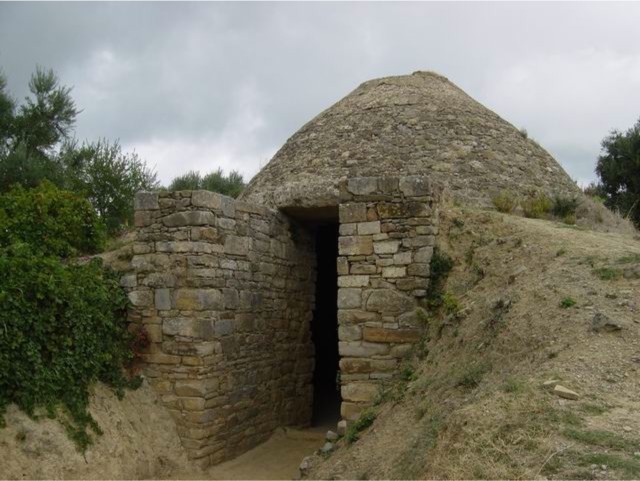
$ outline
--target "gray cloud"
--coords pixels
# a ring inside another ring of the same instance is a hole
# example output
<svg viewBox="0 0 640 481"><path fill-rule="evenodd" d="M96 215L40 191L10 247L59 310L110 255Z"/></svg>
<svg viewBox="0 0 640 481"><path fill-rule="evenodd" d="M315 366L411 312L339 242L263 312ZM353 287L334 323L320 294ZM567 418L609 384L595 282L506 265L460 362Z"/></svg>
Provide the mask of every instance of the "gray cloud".
<svg viewBox="0 0 640 481"><path fill-rule="evenodd" d="M296 129L368 78L432 69L450 78L472 96L532 136L553 153L573 177L584 182L591 180L601 138L612 128L628 128L640 114L640 52L636 22L640 14L640 4L518 3L151 3L0 3L0 65L17 97L25 96L27 81L36 64L55 69L65 84L74 86L73 96L83 111L78 122L78 138L119 138L126 148L135 149L156 166L164 182L187 169L236 168L251 177Z"/></svg>

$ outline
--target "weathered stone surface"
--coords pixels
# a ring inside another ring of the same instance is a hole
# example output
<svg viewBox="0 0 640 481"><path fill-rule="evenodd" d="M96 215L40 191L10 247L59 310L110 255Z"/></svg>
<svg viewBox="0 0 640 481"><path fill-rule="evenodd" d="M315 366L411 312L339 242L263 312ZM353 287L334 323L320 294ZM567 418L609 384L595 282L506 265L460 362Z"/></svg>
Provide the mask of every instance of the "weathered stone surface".
<svg viewBox="0 0 640 481"><path fill-rule="evenodd" d="M214 321L212 320L188 318L172 318L163 320L162 328L163 334L170 336L179 336L191 338L199 338L208 340L213 338L214 330Z"/></svg>
<svg viewBox="0 0 640 481"><path fill-rule="evenodd" d="M394 240L386 241L375 242L373 245L373 249L376 254L393 254L397 252L401 243L400 241Z"/></svg>
<svg viewBox="0 0 640 481"><path fill-rule="evenodd" d="M245 256L248 254L251 244L251 239L247 237L242 237L233 235L229 235L225 237L224 248L224 252L227 254Z"/></svg>
<svg viewBox="0 0 640 481"><path fill-rule="evenodd" d="M367 195L372 194L376 192L378 188L378 177L360 177L349 179L347 183L347 190L353 194L360 195Z"/></svg>
<svg viewBox="0 0 640 481"><path fill-rule="evenodd" d="M369 276L365 275L348 275L346 276L342 276L338 277L338 287L366 287L369 283Z"/></svg>
<svg viewBox="0 0 640 481"><path fill-rule="evenodd" d="M161 310L170 310L172 307L171 289L155 289L155 305L156 309Z"/></svg>
<svg viewBox="0 0 640 481"><path fill-rule="evenodd" d="M625 328L625 322L615 321L611 319L607 316L597 311L592 319L591 328L594 332L612 332L619 331Z"/></svg>
<svg viewBox="0 0 640 481"><path fill-rule="evenodd" d="M431 194L432 190L430 182L423 176L406 176L399 179L399 188L402 193L408 196L426 196Z"/></svg>
<svg viewBox="0 0 640 481"><path fill-rule="evenodd" d="M337 431L338 435L343 436L345 435L348 427L347 422L346 420L340 420L337 424Z"/></svg>
<svg viewBox="0 0 640 481"><path fill-rule="evenodd" d="M352 288L340 288L338 291L338 309L356 309L361 307L362 301L362 289Z"/></svg>
<svg viewBox="0 0 640 481"><path fill-rule="evenodd" d="M366 307L367 310L376 312L401 314L410 310L415 306L415 301L410 297L394 290L388 289L377 289L372 291L367 300Z"/></svg>
<svg viewBox="0 0 640 481"><path fill-rule="evenodd" d="M365 326L363 330L363 336L364 340L369 342L390 343L410 343L418 341L422 337L422 331L414 329L390 329L370 327Z"/></svg>
<svg viewBox="0 0 640 481"><path fill-rule="evenodd" d="M387 345L381 344L362 342L347 342L339 341L339 352L341 356L350 357L370 357L372 356L388 354L389 348Z"/></svg>
<svg viewBox="0 0 640 481"><path fill-rule="evenodd" d="M357 325L340 325L338 328L338 335L340 340L345 341L357 341L362 339L362 328Z"/></svg>
<svg viewBox="0 0 640 481"><path fill-rule="evenodd" d="M222 309L224 305L223 297L220 291L216 289L192 289L184 288L175 290L175 308L181 310L211 310Z"/></svg>
<svg viewBox="0 0 640 481"><path fill-rule="evenodd" d="M151 192L139 192L135 194L134 201L134 209L139 211L146 210L155 210L159 209L158 194Z"/></svg>
<svg viewBox="0 0 640 481"><path fill-rule="evenodd" d="M407 267L400 267L394 266L392 267L382 267L382 277L387 278L402 278L406 276L407 272Z"/></svg>
<svg viewBox="0 0 640 481"><path fill-rule="evenodd" d="M579 394L559 384L554 387L553 392L555 394L558 396L566 399L575 400L579 399Z"/></svg>
<svg viewBox="0 0 640 481"><path fill-rule="evenodd" d="M351 383L341 386L341 392L342 398L345 400L355 402L372 402L377 395L380 389L377 384L371 383L357 382L359 383Z"/></svg>
<svg viewBox="0 0 640 481"><path fill-rule="evenodd" d="M367 211L365 203L350 203L348 204L340 204L339 209L340 224L354 223L367 221Z"/></svg>
<svg viewBox="0 0 640 481"><path fill-rule="evenodd" d="M187 211L181 212L174 213L162 218L162 222L165 226L170 227L195 226L206 225L215 225L216 221L216 217L212 212L206 211Z"/></svg>
<svg viewBox="0 0 640 481"><path fill-rule="evenodd" d="M351 358L343 357L340 361L340 366L341 372L349 374L381 372L390 372L395 370L397 366L397 361L394 359L379 359L357 358Z"/></svg>
<svg viewBox="0 0 640 481"><path fill-rule="evenodd" d="M129 292L129 299L134 307L147 307L153 305L153 299L152 292L148 290L138 290Z"/></svg>
<svg viewBox="0 0 640 481"><path fill-rule="evenodd" d="M339 239L339 255L368 255L372 254L374 250L374 246L372 238L369 236L341 236Z"/></svg>
<svg viewBox="0 0 640 481"><path fill-rule="evenodd" d="M358 235L371 235L380 233L380 221L373 221L369 222L363 222L357 224L357 231Z"/></svg>
<svg viewBox="0 0 640 481"><path fill-rule="evenodd" d="M416 250L414 254L414 262L419 263L429 263L433 255L433 250L434 250L433 246L425 246L427 247L422 247Z"/></svg>
<svg viewBox="0 0 640 481"><path fill-rule="evenodd" d="M191 201L192 205L196 207L204 207L212 209L220 209L222 204L222 195L214 192L203 190L192 191Z"/></svg>

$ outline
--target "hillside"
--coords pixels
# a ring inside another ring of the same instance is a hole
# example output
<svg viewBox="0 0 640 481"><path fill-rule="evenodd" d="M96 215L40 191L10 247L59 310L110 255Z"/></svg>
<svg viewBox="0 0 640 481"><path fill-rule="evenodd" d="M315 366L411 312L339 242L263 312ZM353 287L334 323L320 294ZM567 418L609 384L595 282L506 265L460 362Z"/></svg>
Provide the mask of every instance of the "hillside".
<svg viewBox="0 0 640 481"><path fill-rule="evenodd" d="M306 478L336 479L433 478L453 479L544 478L632 479L640 477L640 286L640 243L634 235L597 232L544 220L535 220L478 210L449 209L443 216L439 241L443 250L456 260L447 282L445 310L428 318L428 336L404 366L404 380L383 389L374 408L377 418L352 445L342 438L332 455L311 457ZM556 383L578 394L577 400L565 399L552 392Z"/></svg>

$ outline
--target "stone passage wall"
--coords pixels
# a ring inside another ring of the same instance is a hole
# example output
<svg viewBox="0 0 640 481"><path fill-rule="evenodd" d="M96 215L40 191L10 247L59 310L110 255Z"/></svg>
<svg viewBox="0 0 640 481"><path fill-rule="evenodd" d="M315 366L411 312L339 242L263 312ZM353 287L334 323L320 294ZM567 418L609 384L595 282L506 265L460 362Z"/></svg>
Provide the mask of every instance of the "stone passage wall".
<svg viewBox="0 0 640 481"><path fill-rule="evenodd" d="M132 271L122 279L133 305L132 322L145 326L152 344L144 356L145 372L176 419L181 439L191 458L206 466L237 455L267 438L276 426L309 423L311 414L313 355L309 329L314 300L315 260L313 241L305 229L299 229L280 213L205 191L164 193L139 193L135 199L137 238L133 248Z"/></svg>
<svg viewBox="0 0 640 481"><path fill-rule="evenodd" d="M338 308L342 405L340 414L347 419L355 419L363 408L370 405L379 391L380 381L393 376L397 372L401 359L407 355L412 345L422 337L423 329L418 313L418 300L425 296L429 281L431 259L438 231L436 205L438 194L426 177L411 176L396 178L375 177L353 178L341 184L340 227L338 270Z"/></svg>

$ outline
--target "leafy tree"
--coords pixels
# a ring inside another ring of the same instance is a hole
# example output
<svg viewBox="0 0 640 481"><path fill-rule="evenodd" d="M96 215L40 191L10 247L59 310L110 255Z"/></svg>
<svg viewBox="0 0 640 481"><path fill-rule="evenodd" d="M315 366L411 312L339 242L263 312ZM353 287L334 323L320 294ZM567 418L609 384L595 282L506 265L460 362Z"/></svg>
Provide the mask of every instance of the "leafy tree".
<svg viewBox="0 0 640 481"><path fill-rule="evenodd" d="M70 190L88 199L104 222L110 235L116 233L123 225L131 222L133 214L132 201L135 191L159 188L156 175L136 153L123 153L118 142L110 143L106 140L80 144L71 136L79 112L71 96L71 89L60 85L58 78L53 71L38 68L33 75L29 84L30 95L18 109L6 90L6 79L0 75L0 192L7 192L15 183L27 188L37 187L44 179L63 189Z"/></svg>
<svg viewBox="0 0 640 481"><path fill-rule="evenodd" d="M596 171L600 179L601 184L600 188L605 197L605 204L609 207L617 210L632 219L636 226L640 226L640 119L635 125L623 133L614 129L602 142L602 152L598 160Z"/></svg>
<svg viewBox="0 0 640 481"><path fill-rule="evenodd" d="M236 198L244 189L245 185L242 175L236 171L231 171L227 176L220 168L203 176L197 171L190 171L173 179L169 186L169 190L175 191L182 190L207 190L216 192Z"/></svg>
<svg viewBox="0 0 640 481"><path fill-rule="evenodd" d="M136 191L157 189L159 185L156 173L147 166L136 153L123 153L118 142L110 143L105 139L92 143L86 143L79 147L73 142L66 143L61 154L62 163L67 174L65 183L69 189L85 196L92 204L105 224L109 233L116 233L122 225L131 223L133 216L132 200Z"/></svg>

